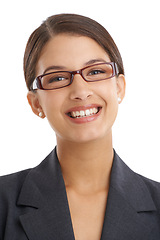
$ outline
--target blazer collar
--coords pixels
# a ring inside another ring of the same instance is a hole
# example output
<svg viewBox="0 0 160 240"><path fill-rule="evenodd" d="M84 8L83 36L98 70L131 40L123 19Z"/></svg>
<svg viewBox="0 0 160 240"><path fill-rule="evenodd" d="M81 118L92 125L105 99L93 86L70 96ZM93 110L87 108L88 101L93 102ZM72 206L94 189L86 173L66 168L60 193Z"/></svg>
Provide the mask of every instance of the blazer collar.
<svg viewBox="0 0 160 240"><path fill-rule="evenodd" d="M48 240L52 239L71 240L75 240L73 230L69 208L65 186L59 162L56 153L56 147L40 165L30 171L22 187L17 204L22 207L26 206L25 211L26 213L20 216L20 220L26 234L30 240ZM148 239L149 233L152 229L149 227L150 221L147 221L143 214L139 214L148 211L155 211L156 208L148 190L146 186L139 176L130 170L123 162L115 152L111 174L110 185L102 234L101 240L122 239L130 239L129 233L133 232L133 240ZM138 237L141 232L145 233L139 239ZM145 231L141 231L143 227Z"/></svg>
<svg viewBox="0 0 160 240"><path fill-rule="evenodd" d="M102 237L101 240L110 239L126 240L130 239L135 240L146 239L144 240L152 239L150 234L157 223L151 222L151 218L150 214L146 215L147 212L151 212L157 210L150 194L147 187L140 176L132 171L119 157L115 151L114 155L114 159L111 173L110 186L107 202L106 211L102 233Z"/></svg>

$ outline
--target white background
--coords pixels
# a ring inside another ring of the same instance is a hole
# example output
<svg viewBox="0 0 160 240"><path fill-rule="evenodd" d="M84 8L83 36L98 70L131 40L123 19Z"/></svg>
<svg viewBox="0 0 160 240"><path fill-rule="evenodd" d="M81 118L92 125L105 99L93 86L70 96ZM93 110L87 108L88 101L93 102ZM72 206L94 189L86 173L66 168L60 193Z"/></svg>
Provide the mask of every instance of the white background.
<svg viewBox="0 0 160 240"><path fill-rule="evenodd" d="M139 173L160 182L160 159L159 150L160 142L159 138L160 134L160 57L160 9L159 0L133 0L135 1L122 0L86 1L88 0L74 1L67 0L59 1L50 0L40 1L35 0L33 1L9 0L7 1L1 1L0 8L0 175L6 174L36 166L54 147L56 143L55 136L46 119L43 120L35 116L31 111L26 98L27 90L24 79L23 72L23 56L26 43L30 34L36 28L50 15L61 13L76 13L88 16L99 22L109 31L116 43L121 53L124 63L127 85L126 96L119 109L119 114L113 129L113 133L114 147L123 160L134 170Z"/></svg>

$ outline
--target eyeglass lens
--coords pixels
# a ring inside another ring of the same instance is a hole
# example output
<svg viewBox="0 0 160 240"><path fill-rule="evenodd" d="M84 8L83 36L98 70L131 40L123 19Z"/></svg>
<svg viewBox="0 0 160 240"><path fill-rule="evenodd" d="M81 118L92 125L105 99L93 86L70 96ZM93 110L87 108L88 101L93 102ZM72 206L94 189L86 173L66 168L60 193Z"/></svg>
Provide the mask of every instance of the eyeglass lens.
<svg viewBox="0 0 160 240"><path fill-rule="evenodd" d="M72 76L72 74L71 72L63 71L57 71L59 72L55 72L49 73L41 77L41 82L44 89L55 89L64 87L70 84ZM95 82L93 81L98 81L110 78L113 76L113 68L111 64L97 64L99 65L95 65L87 67L83 69L82 70L82 76L86 81Z"/></svg>

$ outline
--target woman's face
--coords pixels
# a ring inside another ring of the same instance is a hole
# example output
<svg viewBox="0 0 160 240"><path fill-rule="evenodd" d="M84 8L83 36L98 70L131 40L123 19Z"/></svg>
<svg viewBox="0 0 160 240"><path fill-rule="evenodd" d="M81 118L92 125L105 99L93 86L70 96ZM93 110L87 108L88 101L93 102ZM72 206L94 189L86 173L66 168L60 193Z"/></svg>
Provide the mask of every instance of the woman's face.
<svg viewBox="0 0 160 240"><path fill-rule="evenodd" d="M78 74L76 74L71 85L64 88L53 90L39 90L35 93L29 92L28 97L29 102L33 110L37 115L41 111L43 112L43 116L46 116L51 126L54 130L58 139L62 139L63 141L78 142L86 142L106 138L110 135L112 126L116 117L118 109L118 96L123 100L125 88L125 83L124 76L122 75L107 80L95 82L87 82ZM36 73L37 76L43 74L46 69L52 66L55 70L48 70L47 72L63 70L66 71L71 71L78 70L86 66L106 61L107 62L111 62L107 54L100 45L98 45L95 41L88 37L63 34L59 34L50 40L43 49L41 55L37 64ZM80 118L75 117L76 111L82 114ZM90 116L83 116L86 112Z"/></svg>

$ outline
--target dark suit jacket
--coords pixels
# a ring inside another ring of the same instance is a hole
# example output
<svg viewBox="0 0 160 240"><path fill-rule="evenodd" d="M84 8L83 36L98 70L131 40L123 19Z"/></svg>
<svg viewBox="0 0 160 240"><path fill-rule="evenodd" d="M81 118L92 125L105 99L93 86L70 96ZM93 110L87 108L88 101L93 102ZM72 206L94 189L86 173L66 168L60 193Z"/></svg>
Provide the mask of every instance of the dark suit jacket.
<svg viewBox="0 0 160 240"><path fill-rule="evenodd" d="M43 162L37 167L6 176L0 177L0 240L74 240L74 236L70 214L65 187L59 162L56 153L54 149ZM111 174L111 178L105 217L102 233L101 240L160 240L160 184L145 178L135 173L126 166L116 153L114 153L114 159Z"/></svg>

